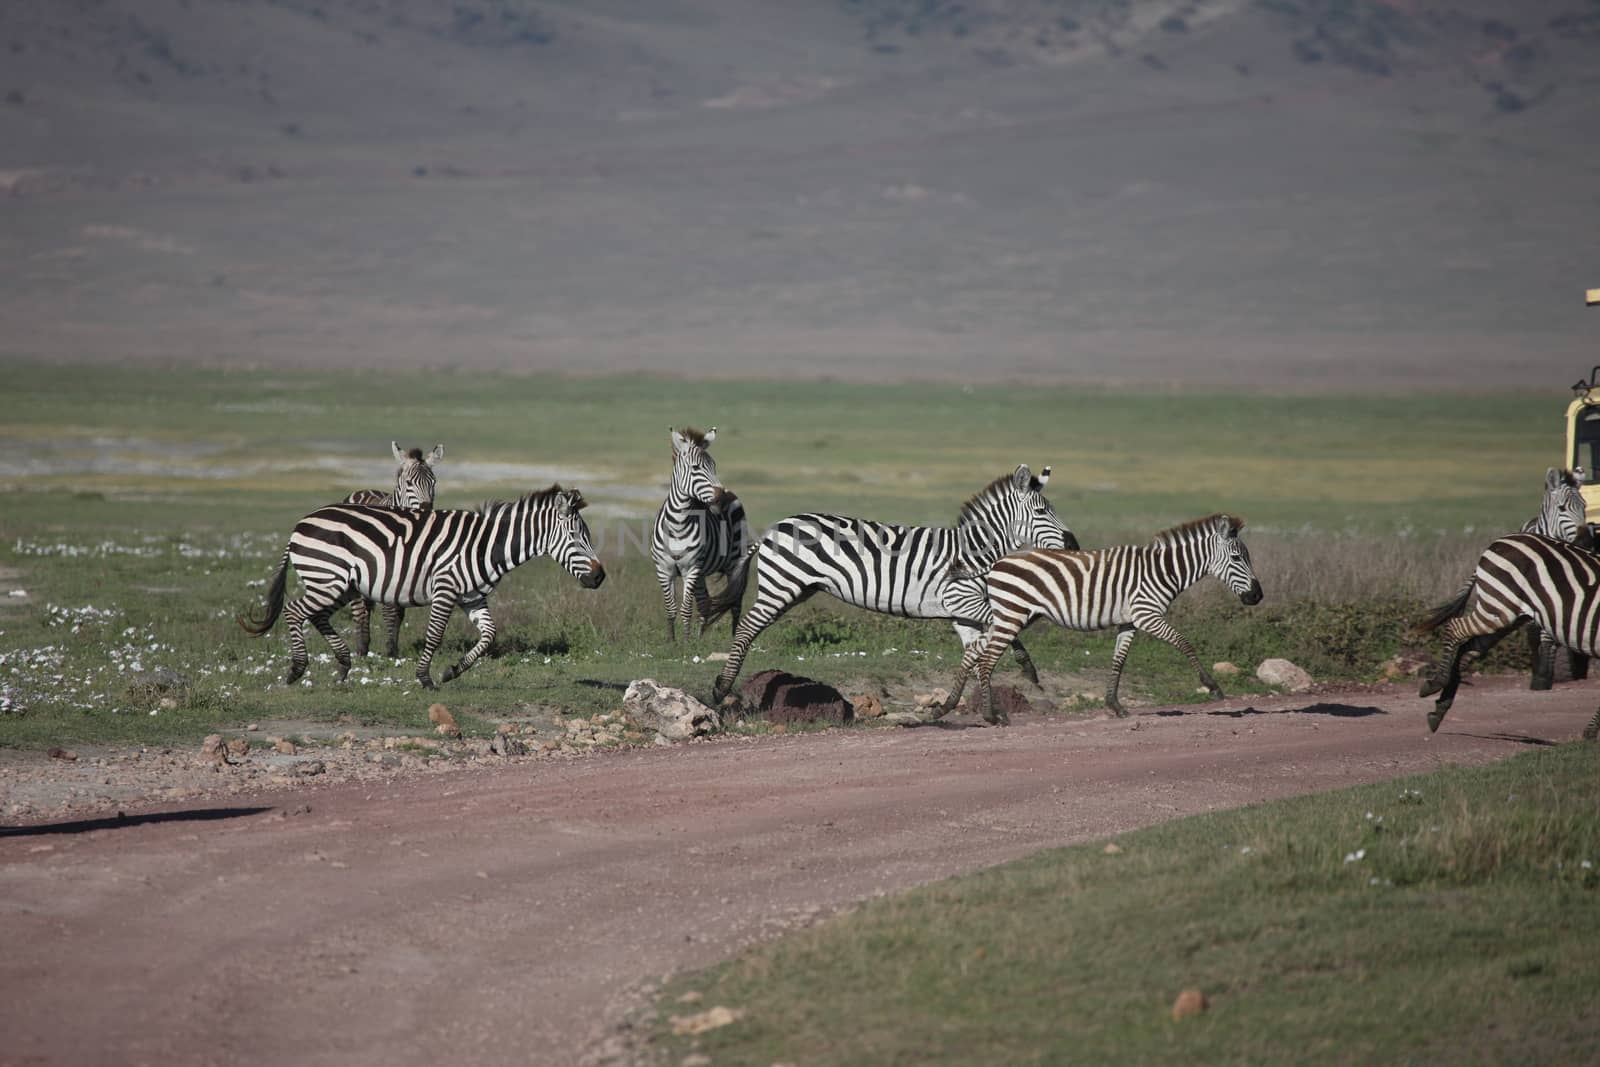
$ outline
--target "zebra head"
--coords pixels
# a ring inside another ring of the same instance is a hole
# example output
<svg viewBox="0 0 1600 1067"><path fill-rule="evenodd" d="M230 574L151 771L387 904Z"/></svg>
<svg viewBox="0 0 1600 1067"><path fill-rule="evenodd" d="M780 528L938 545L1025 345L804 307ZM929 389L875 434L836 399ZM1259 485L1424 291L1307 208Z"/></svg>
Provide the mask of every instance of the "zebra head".
<svg viewBox="0 0 1600 1067"><path fill-rule="evenodd" d="M1067 529L1044 494L1044 490L1051 476L1051 467L1045 466L1037 477L1033 476L1027 464L1018 466L1011 476L1010 485L1015 501L1011 530L1012 544L1008 551L1017 548L1032 547L1061 550L1077 550L1080 544L1071 531Z"/></svg>
<svg viewBox="0 0 1600 1067"><path fill-rule="evenodd" d="M546 552L586 588L598 588L605 580L605 571L593 546L589 529L581 514L587 503L578 489L562 490L557 486L553 492L553 506Z"/></svg>
<svg viewBox="0 0 1600 1067"><path fill-rule="evenodd" d="M1253 570L1248 548L1238 537L1244 525L1244 520L1225 514L1218 514L1203 521L1201 528L1204 532L1209 557L1207 570L1216 577L1246 605L1258 604L1263 598L1263 589Z"/></svg>
<svg viewBox="0 0 1600 1067"><path fill-rule="evenodd" d="M1546 476L1545 488L1540 513L1532 526L1532 532L1585 548L1593 547L1593 539L1586 522L1586 506L1581 493L1584 474L1582 468L1571 470L1548 468Z"/></svg>
<svg viewBox="0 0 1600 1067"><path fill-rule="evenodd" d="M1077 549L1078 543L1071 530L1067 530L1042 492L1051 474L1047 466L1037 478L1024 463L1010 475L998 478L968 500L963 506L957 527L962 546L961 568L980 574L999 557L1022 548Z"/></svg>
<svg viewBox="0 0 1600 1067"><path fill-rule="evenodd" d="M427 511L431 509L434 501L436 481L432 466L442 458L444 452L442 444L438 444L426 455L417 447L407 452L402 450L397 442L391 442L392 453L398 465L391 506L403 509Z"/></svg>
<svg viewBox="0 0 1600 1067"><path fill-rule="evenodd" d="M673 467L671 493L674 498L691 501L716 509L722 504L726 491L718 479L715 461L708 451L716 436L716 426L703 433L693 428L685 427L682 431L669 429L673 452Z"/></svg>

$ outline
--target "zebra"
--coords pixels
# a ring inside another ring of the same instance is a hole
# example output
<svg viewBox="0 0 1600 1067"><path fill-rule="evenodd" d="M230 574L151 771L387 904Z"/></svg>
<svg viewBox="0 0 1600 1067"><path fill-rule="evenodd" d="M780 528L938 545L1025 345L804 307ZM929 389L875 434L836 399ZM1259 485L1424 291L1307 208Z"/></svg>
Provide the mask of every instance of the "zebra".
<svg viewBox="0 0 1600 1067"><path fill-rule="evenodd" d="M760 556L761 568L756 601L737 626L728 659L715 684L712 702L719 703L731 690L754 638L783 614L819 591L866 610L909 617L951 620L965 648L987 627L991 616L981 577L1004 553L1027 545L1076 549L1078 541L1063 524L1043 492L1051 473L1047 466L1036 479L1026 464L996 479L963 505L956 527L908 527L829 514L805 513L778 521L747 551L724 591L704 614L706 626L741 603L752 563ZM1035 684L1038 676L1020 643L1015 649L1019 664Z"/></svg>
<svg viewBox="0 0 1600 1067"><path fill-rule="evenodd" d="M342 503L389 507L413 510L429 510L433 506L436 484L433 467L444 455L444 445L438 444L425 456L418 447L404 452L396 442L391 442L393 456L398 465L394 488L390 491L371 489L356 490L345 497ZM370 652L370 623L373 601L362 597L352 601L352 620L355 632L356 654L365 658ZM399 658L399 628L404 616L404 608L386 603L382 608L386 633L386 655L392 659Z"/></svg>
<svg viewBox="0 0 1600 1067"><path fill-rule="evenodd" d="M1539 514L1525 522L1520 532L1537 534L1584 547L1592 547L1593 540L1586 519L1586 506L1580 491L1586 473L1581 467L1570 470L1547 468L1544 494ZM1530 690L1546 690L1553 687L1556 665L1556 646L1538 626L1530 625L1526 630L1532 661ZM1574 681L1587 676L1588 661L1586 656L1569 650L1569 672Z"/></svg>
<svg viewBox="0 0 1600 1067"><path fill-rule="evenodd" d="M598 588L606 576L580 512L586 506L581 492L554 486L511 501L493 501L474 511L450 510L410 511L364 505L330 505L307 515L295 526L270 586L264 617L239 617L241 628L257 637L268 632L282 613L288 617L291 664L284 683L292 684L304 674L308 662L303 629L307 619L327 639L339 663L338 681L344 681L352 664L349 650L329 619L337 608L361 595L382 603L431 606L424 647L415 674L424 689L435 688L429 671L453 610L459 604L479 630L479 641L442 676L446 683L469 669L488 649L496 633L487 598L509 570L543 553L552 557L586 588ZM285 604L287 570L292 562L306 588L304 595Z"/></svg>
<svg viewBox="0 0 1600 1067"><path fill-rule="evenodd" d="M1600 555L1572 544L1531 533L1517 533L1496 539L1481 552L1474 574L1452 600L1440 606L1417 624L1419 634L1439 630L1445 641L1443 654L1420 684L1419 697L1439 694L1427 718L1430 732L1436 732L1452 704L1460 682L1461 664L1468 653L1484 654L1525 621L1533 621L1556 643L1591 656L1600 653ZM1594 740L1600 733L1599 709L1583 731L1584 739Z"/></svg>
<svg viewBox="0 0 1600 1067"><path fill-rule="evenodd" d="M706 584L708 576L718 574L730 579L742 560L751 539L744 509L737 496L720 483L709 448L715 439L717 430L714 426L703 433L692 428L668 429L673 452L673 470L670 492L655 518L650 550L666 609L669 641L676 641L675 618L681 617L685 637L690 637L690 625L696 606L700 610L703 634L710 605ZM740 605L730 606L732 628L738 629ZM682 601L676 597L676 582L682 577Z"/></svg>
<svg viewBox="0 0 1600 1067"><path fill-rule="evenodd" d="M996 718L989 681L998 657L1028 624L1040 616L1074 630L1118 628L1106 703L1120 718L1128 715L1117 697L1120 680L1134 633L1141 630L1178 648L1185 655L1214 699L1224 696L1218 684L1200 662L1192 646L1164 616L1175 598L1206 575L1214 575L1246 605L1258 604L1264 596L1245 545L1239 538L1244 520L1220 512L1159 532L1148 546L1120 546L1090 551L1026 550L1003 557L989 571L985 584L994 619L980 642L974 642L958 670L951 694L935 714L936 719L956 707L971 670L976 669L984 718L991 723L1009 722L1003 712Z"/></svg>

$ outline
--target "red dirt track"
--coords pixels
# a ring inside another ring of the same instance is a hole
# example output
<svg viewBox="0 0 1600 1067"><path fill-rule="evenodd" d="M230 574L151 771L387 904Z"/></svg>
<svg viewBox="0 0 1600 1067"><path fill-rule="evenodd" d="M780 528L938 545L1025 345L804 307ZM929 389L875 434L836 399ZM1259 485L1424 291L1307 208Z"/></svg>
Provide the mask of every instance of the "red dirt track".
<svg viewBox="0 0 1600 1067"><path fill-rule="evenodd" d="M1021 720L1009 730L949 726L845 731L624 752L566 763L534 761L447 777L269 793L248 804L266 811L198 819L197 814L241 801L194 802L167 819L72 832L77 826L0 828L0 1064L401 1063L577 1063L601 1033L631 982L713 962L805 914L1056 846L1105 836L1178 816L1510 755L1531 745L1575 739L1600 697L1600 681L1531 694L1510 678L1466 688L1438 736L1429 735L1412 687L1245 700L1136 714L1132 720Z"/></svg>

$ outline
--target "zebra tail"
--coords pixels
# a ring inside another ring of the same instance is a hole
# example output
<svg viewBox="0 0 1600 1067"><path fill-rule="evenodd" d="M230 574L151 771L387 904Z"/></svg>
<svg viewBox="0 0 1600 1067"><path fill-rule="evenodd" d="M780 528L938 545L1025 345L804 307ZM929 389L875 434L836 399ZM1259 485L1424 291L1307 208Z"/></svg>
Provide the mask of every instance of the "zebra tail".
<svg viewBox="0 0 1600 1067"><path fill-rule="evenodd" d="M1439 606L1414 625L1413 631L1418 634L1431 632L1463 612L1475 589L1476 574L1462 586L1456 597L1448 602Z"/></svg>
<svg viewBox="0 0 1600 1067"><path fill-rule="evenodd" d="M254 636L263 635L273 627L280 616L284 607L289 563L289 552L287 546L281 562L273 578L268 594L265 617L248 616L238 616L237 620L244 631Z"/></svg>
<svg viewBox="0 0 1600 1067"><path fill-rule="evenodd" d="M751 545L737 569L730 575L725 587L721 593L710 598L710 610L703 615L702 629L709 629L711 625L741 603L745 595L751 566L760 546L759 542Z"/></svg>

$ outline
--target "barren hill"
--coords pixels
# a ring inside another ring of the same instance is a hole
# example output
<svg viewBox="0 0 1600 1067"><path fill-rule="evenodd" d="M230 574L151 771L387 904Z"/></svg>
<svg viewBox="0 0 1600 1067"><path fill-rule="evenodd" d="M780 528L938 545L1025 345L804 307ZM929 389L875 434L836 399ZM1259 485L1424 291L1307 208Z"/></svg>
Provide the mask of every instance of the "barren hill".
<svg viewBox="0 0 1600 1067"><path fill-rule="evenodd" d="M1560 387L1600 358L1600 314L1583 312L1579 290L1600 283L1600 1L1430 2L1419 0L348 0L7 0L0 24L0 355L67 360L494 368L986 380L1186 382L1377 389L1423 385Z"/></svg>

